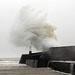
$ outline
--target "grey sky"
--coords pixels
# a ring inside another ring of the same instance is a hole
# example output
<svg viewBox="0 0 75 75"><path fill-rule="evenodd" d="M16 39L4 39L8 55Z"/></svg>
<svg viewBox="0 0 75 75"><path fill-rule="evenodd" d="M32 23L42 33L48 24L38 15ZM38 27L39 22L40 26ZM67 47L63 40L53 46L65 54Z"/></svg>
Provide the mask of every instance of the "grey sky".
<svg viewBox="0 0 75 75"><path fill-rule="evenodd" d="M11 45L9 41L9 36L10 30L15 19L19 12L21 8L22 7L27 5L31 5L29 6L36 8L38 11L38 9L42 9L46 12L48 13L48 17L47 17L50 23L51 23L57 27L56 33L58 38L58 41L63 45L75 45L75 0L0 0L0 57L20 57L21 54L26 52L27 54L27 51L22 48L17 48L13 46L12 47L12 43Z"/></svg>

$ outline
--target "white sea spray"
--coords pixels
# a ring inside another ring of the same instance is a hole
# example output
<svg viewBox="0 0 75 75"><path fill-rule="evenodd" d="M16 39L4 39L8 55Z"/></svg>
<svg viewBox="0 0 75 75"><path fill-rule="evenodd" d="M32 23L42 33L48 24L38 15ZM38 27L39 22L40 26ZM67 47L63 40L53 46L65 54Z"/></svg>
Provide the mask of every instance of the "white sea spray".
<svg viewBox="0 0 75 75"><path fill-rule="evenodd" d="M33 47L40 51L43 50L47 50L51 47L55 47L58 46L58 41L57 43L55 32L54 34L55 27L48 23L47 24L46 17L46 16L42 14L44 13L40 13L33 9L28 6L27 7L23 7L20 12L17 18L15 23L13 25L11 29L11 35L10 33L11 42L17 46L18 47Z"/></svg>

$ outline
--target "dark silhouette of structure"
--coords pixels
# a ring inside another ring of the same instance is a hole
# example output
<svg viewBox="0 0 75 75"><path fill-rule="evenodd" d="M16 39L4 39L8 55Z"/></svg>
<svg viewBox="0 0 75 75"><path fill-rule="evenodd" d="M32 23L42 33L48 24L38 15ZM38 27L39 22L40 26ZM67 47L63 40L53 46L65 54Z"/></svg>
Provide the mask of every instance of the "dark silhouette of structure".
<svg viewBox="0 0 75 75"><path fill-rule="evenodd" d="M51 67L55 70L62 71L62 72L71 73L73 75L75 75L75 46L66 46L62 47L53 47L48 50L49 51L44 52L32 53L30 50L29 54L24 54L22 55L19 63L24 64L26 64L30 66L39 68L40 67Z"/></svg>

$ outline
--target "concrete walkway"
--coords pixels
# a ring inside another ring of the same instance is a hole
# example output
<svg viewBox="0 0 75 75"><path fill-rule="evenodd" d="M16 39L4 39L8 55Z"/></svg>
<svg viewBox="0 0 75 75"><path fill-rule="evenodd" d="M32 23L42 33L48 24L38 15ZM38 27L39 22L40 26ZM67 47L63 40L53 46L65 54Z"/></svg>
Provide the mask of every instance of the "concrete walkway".
<svg viewBox="0 0 75 75"><path fill-rule="evenodd" d="M67 74L55 71L50 68L34 68L27 66L24 64L18 64L18 61L0 61L0 75L69 75Z"/></svg>

